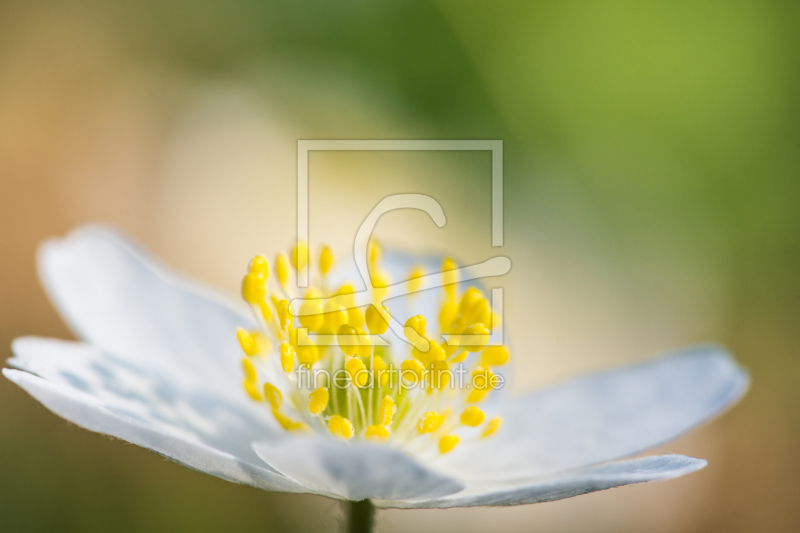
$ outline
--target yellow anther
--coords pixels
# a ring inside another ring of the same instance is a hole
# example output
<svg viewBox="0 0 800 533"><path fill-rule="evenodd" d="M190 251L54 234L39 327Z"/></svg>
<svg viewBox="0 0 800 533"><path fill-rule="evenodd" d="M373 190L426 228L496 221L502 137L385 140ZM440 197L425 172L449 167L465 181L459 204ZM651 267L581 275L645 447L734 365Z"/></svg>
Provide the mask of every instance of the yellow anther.
<svg viewBox="0 0 800 533"><path fill-rule="evenodd" d="M480 323L485 325L487 328L491 329L492 310L488 301L484 298L480 298L471 308L468 316L465 317L465 324L471 324Z"/></svg>
<svg viewBox="0 0 800 533"><path fill-rule="evenodd" d="M359 329L357 333L358 333L358 346L356 354L360 357L365 358L369 358L372 353L372 341L370 336L363 331Z"/></svg>
<svg viewBox="0 0 800 533"><path fill-rule="evenodd" d="M487 324L487 326L491 329L493 329L499 326L501 322L501 318L499 314L493 311L491 315L491 324Z"/></svg>
<svg viewBox="0 0 800 533"><path fill-rule="evenodd" d="M239 327L236 331L238 341L242 349L245 354L251 356L257 354L257 349L255 341L249 333L243 328Z"/></svg>
<svg viewBox="0 0 800 533"><path fill-rule="evenodd" d="M257 381L257 373L255 368L252 362L249 359L245 358L242 361L242 366L245 376L248 381L255 382Z"/></svg>
<svg viewBox="0 0 800 533"><path fill-rule="evenodd" d="M374 374L374 378L379 386L385 386L389 379L389 375L386 371L388 367L381 357L376 355L372 359L372 367Z"/></svg>
<svg viewBox="0 0 800 533"><path fill-rule="evenodd" d="M335 259L334 254L331 248L324 244L320 252L319 261L319 269L322 276L326 275L334 263Z"/></svg>
<svg viewBox="0 0 800 533"><path fill-rule="evenodd" d="M482 352L480 360L482 366L500 366L506 364L509 359L509 352L505 346L489 346Z"/></svg>
<svg viewBox="0 0 800 533"><path fill-rule="evenodd" d="M359 309L355 307L351 307L347 309L347 323L355 328L361 328L364 324L364 313Z"/></svg>
<svg viewBox="0 0 800 533"><path fill-rule="evenodd" d="M256 401L262 401L263 399L257 388L255 382L245 379L243 382L244 389L251 398Z"/></svg>
<svg viewBox="0 0 800 533"><path fill-rule="evenodd" d="M304 330L294 330L290 329L289 332L290 341L296 352L299 364L309 367L313 365L319 359L320 355L318 346L310 339ZM295 340L293 341L292 336Z"/></svg>
<svg viewBox="0 0 800 533"><path fill-rule="evenodd" d="M365 440L374 440L383 441L389 438L389 432L384 426L380 425L371 425L366 429L365 436Z"/></svg>
<svg viewBox="0 0 800 533"><path fill-rule="evenodd" d="M440 427L445 418L442 415L436 412L425 412L419 421L417 428L420 434L431 433Z"/></svg>
<svg viewBox="0 0 800 533"><path fill-rule="evenodd" d="M351 356L355 355L358 350L358 332L354 327L348 324L342 324L337 331L337 340L341 349L346 355Z"/></svg>
<svg viewBox="0 0 800 533"><path fill-rule="evenodd" d="M408 284L410 292L415 292L420 289L421 283L421 279L424 275L424 270L420 267L414 267L411 271L409 278Z"/></svg>
<svg viewBox="0 0 800 533"><path fill-rule="evenodd" d="M293 325L294 318L291 311L289 301L285 299L278 301L277 308L278 318L281 329L285 331Z"/></svg>
<svg viewBox="0 0 800 533"><path fill-rule="evenodd" d="M485 414L482 410L475 406L469 406L461 413L460 418L461 423L472 427L476 427L482 423L485 417Z"/></svg>
<svg viewBox="0 0 800 533"><path fill-rule="evenodd" d="M308 249L304 241L298 241L292 249L290 258L293 267L299 272L303 270L308 264L309 258L308 253Z"/></svg>
<svg viewBox="0 0 800 533"><path fill-rule="evenodd" d="M483 293L478 289L474 287L469 287L464 292L459 303L459 312L462 316L467 317L471 314L472 309L479 300L483 298Z"/></svg>
<svg viewBox="0 0 800 533"><path fill-rule="evenodd" d="M407 320L404 326L404 333L406 328L411 328L419 337L424 337L426 332L426 324L427 326L426 318L422 315L413 316ZM406 333L407 338L410 336Z"/></svg>
<svg viewBox="0 0 800 533"><path fill-rule="evenodd" d="M360 388L365 386L369 379L369 374L363 361L358 357L350 357L344 366L351 380L356 386Z"/></svg>
<svg viewBox="0 0 800 533"><path fill-rule="evenodd" d="M407 381L417 383L423 380L425 376L425 367L419 360L413 359L402 361L401 368L401 376Z"/></svg>
<svg viewBox="0 0 800 533"><path fill-rule="evenodd" d="M283 398L281 393L276 387L269 383L265 383L263 388L264 392L264 396L271 406L273 410L278 410L282 407L283 403Z"/></svg>
<svg viewBox="0 0 800 533"><path fill-rule="evenodd" d="M354 295L355 290L352 284L347 283L342 285L339 289L336 294L336 301L345 308L349 308L353 306L354 300L353 293Z"/></svg>
<svg viewBox="0 0 800 533"><path fill-rule="evenodd" d="M261 255L256 255L251 261L249 267L249 273L257 276L261 276L265 278L265 281L269 276L269 267L268 262L265 256Z"/></svg>
<svg viewBox="0 0 800 533"><path fill-rule="evenodd" d="M434 341L428 340L428 350L423 351L414 346L412 349L412 353L413 357L422 362L427 369L434 361L442 361L446 358L446 354L442 346L438 342Z"/></svg>
<svg viewBox="0 0 800 533"><path fill-rule="evenodd" d="M337 414L332 416L329 422L328 427L331 433L334 435L347 440L351 439L354 435L354 429L351 423L348 419Z"/></svg>
<svg viewBox="0 0 800 533"><path fill-rule="evenodd" d="M281 365L284 371L288 373L292 371L294 364L294 358L296 354L294 349L289 342L283 342L280 347L280 359Z"/></svg>
<svg viewBox="0 0 800 533"><path fill-rule="evenodd" d="M373 273L372 280L374 299L379 302L381 302L387 291L387 287L391 286L391 277L384 271L377 270Z"/></svg>
<svg viewBox="0 0 800 533"><path fill-rule="evenodd" d="M369 244L368 254L369 258L369 262L371 266L374 266L380 259L382 255L382 247L376 240L372 239Z"/></svg>
<svg viewBox="0 0 800 533"><path fill-rule="evenodd" d="M285 287L287 283L289 274L289 268L288 261L285 254L280 253L276 256L275 265L275 271L276 277L282 287Z"/></svg>
<svg viewBox="0 0 800 533"><path fill-rule="evenodd" d="M477 323L468 327L462 332L461 347L470 352L477 352L483 349L489 341L489 331L485 325L481 323Z"/></svg>
<svg viewBox="0 0 800 533"><path fill-rule="evenodd" d="M298 316L299 321L302 326L312 331L316 331L324 324L324 318L322 314L322 309L318 300L312 299L310 300L306 300L301 304Z"/></svg>
<svg viewBox="0 0 800 533"><path fill-rule="evenodd" d="M431 367L428 374L428 378L432 388L440 390L444 389L450 381L451 375L447 362L443 360L436 360L427 366Z"/></svg>
<svg viewBox="0 0 800 533"><path fill-rule="evenodd" d="M290 431L304 431L310 429L307 425L301 422L292 419L283 414L276 410L273 410L273 414L277 421L285 430Z"/></svg>
<svg viewBox="0 0 800 533"><path fill-rule="evenodd" d="M346 323L347 319L347 314L344 308L334 299L330 299L323 307L323 318L326 325L333 331L337 331L340 326Z"/></svg>
<svg viewBox="0 0 800 533"><path fill-rule="evenodd" d="M262 276L249 273L243 278L242 285L242 296L245 301L252 304L257 304L263 300L266 294L266 279Z"/></svg>
<svg viewBox="0 0 800 533"><path fill-rule="evenodd" d="M387 331L391 314L389 310L386 306L382 306L383 314L374 304L370 304L365 314L365 321L370 334L375 335L379 335L383 334Z"/></svg>
<svg viewBox="0 0 800 533"><path fill-rule="evenodd" d="M323 387L319 387L309 395L309 411L313 414L319 414L327 407L329 400L329 393L327 388Z"/></svg>
<svg viewBox="0 0 800 533"><path fill-rule="evenodd" d="M387 395L381 400L378 411L378 419L381 425L385 426L389 426L392 422L392 418L394 414L395 410L395 405L392 397Z"/></svg>
<svg viewBox="0 0 800 533"><path fill-rule="evenodd" d="M462 351L454 356L450 361L451 364L455 364L463 362L467 357L468 357L469 353L468 351Z"/></svg>
<svg viewBox="0 0 800 533"><path fill-rule="evenodd" d="M477 403L483 400L491 389L492 388L493 374L489 368L481 367L476 367L471 376L471 383L472 389L469 394L467 400L470 403Z"/></svg>
<svg viewBox="0 0 800 533"><path fill-rule="evenodd" d="M450 301L456 301L456 285L459 281L459 275L456 269L458 268L457 264L450 258L446 258L443 262L442 267L444 289Z"/></svg>
<svg viewBox="0 0 800 533"><path fill-rule="evenodd" d="M442 307L439 314L439 320L440 330L442 333L446 333L450 332L458 317L458 308L454 303L447 301Z"/></svg>
<svg viewBox="0 0 800 533"><path fill-rule="evenodd" d="M272 312L266 300L263 300L258 303L258 305L265 322L269 323L272 319Z"/></svg>
<svg viewBox="0 0 800 533"><path fill-rule="evenodd" d="M488 421L484 429L481 434L481 438L486 438L490 436L496 432L502 425L502 417L494 417Z"/></svg>
<svg viewBox="0 0 800 533"><path fill-rule="evenodd" d="M316 341L319 346L329 346L333 342L334 336L334 330L327 325L323 325L317 332Z"/></svg>
<svg viewBox="0 0 800 533"><path fill-rule="evenodd" d="M453 450L458 444L460 440L459 435L447 435L441 438L438 445L440 453L444 454L449 452Z"/></svg>

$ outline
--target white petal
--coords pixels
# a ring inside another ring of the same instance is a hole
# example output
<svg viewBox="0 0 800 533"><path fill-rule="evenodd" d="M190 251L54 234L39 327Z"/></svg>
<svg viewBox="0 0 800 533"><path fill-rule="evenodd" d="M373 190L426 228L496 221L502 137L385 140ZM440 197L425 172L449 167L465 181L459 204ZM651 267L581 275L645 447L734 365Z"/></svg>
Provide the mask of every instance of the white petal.
<svg viewBox="0 0 800 533"><path fill-rule="evenodd" d="M433 472L403 453L385 446L363 442L345 442L336 438L319 435L307 435L300 438L290 437L255 443L254 447L259 456L280 472L319 493L342 499L359 500L368 498L414 500L436 498L462 491L466 487L462 482Z"/></svg>
<svg viewBox="0 0 800 533"><path fill-rule="evenodd" d="M113 436L149 449L191 468L228 480L267 490L290 492L313 492L275 472L246 461L185 436L138 421L105 408L89 395L66 386L50 382L26 372L10 369L3 369L3 374L24 389L53 412L88 430Z"/></svg>
<svg viewBox="0 0 800 533"><path fill-rule="evenodd" d="M235 334L236 326L253 327L253 320L249 315L210 291L175 274L116 232L103 227L83 227L64 238L47 241L39 250L39 269L41 280L49 296L61 315L78 337L111 353L135 361L171 362L181 367L185 376L196 376L212 386L229 387L240 379L238 361L241 356Z"/></svg>
<svg viewBox="0 0 800 533"><path fill-rule="evenodd" d="M16 356L8 361L9 365L41 377L65 394L75 394L104 412L152 431L164 432L186 441L200 443L249 465L263 465L250 446L251 441L270 438L282 432L264 406L251 401L240 386L223 395L180 379L173 369L151 362L141 364L120 358L83 343L31 337L15 339L11 346ZM70 411L63 412L48 405L58 414L80 425L85 425L71 416ZM93 430L110 433L102 428L88 427ZM127 436L114 434L119 437L128 440Z"/></svg>
<svg viewBox="0 0 800 533"><path fill-rule="evenodd" d="M375 502L380 507L413 508L439 508L485 506L505 506L547 502L620 486L637 483L669 479L690 473L706 466L706 461L679 455L667 455L646 457L596 466L582 471L566 473L560 476L529 482L490 487L470 488L461 493L446 498L416 502Z"/></svg>
<svg viewBox="0 0 800 533"><path fill-rule="evenodd" d="M749 377L722 348L703 346L630 367L592 375L499 404L505 424L495 436L468 446L462 446L437 460L436 468L469 480L526 479L631 456L670 440L715 416L740 398L748 387Z"/></svg>

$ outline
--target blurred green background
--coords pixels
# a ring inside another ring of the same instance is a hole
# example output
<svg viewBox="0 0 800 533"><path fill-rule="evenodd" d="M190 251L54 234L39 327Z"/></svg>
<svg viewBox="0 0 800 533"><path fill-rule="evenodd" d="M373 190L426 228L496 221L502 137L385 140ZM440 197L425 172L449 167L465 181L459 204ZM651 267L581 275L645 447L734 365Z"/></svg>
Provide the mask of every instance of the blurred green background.
<svg viewBox="0 0 800 533"><path fill-rule="evenodd" d="M689 343L710 340L726 344L753 375L753 388L743 402L717 422L660 450L708 457L709 468L677 481L619 489L554 503L510 509L381 512L378 530L545 531L797 531L800 527L800 171L800 3L787 1L665 2L366 2L151 1L123 2L0 0L0 247L0 345L24 334L70 337L38 286L33 262L37 243L83 222L97 220L118 224L179 268L234 291L243 265L254 252L287 244L294 230L294 164L297 138L503 139L505 150L505 251L515 263L509 279L508 326L531 328L537 340L518 349L518 390ZM262 493L183 469L141 449L69 426L5 380L0 385L0 521L3 531L337 531L340 512L336 503L322 498ZM354 199L367 212L381 193L411 190L423 183L447 198L454 247L479 261L492 253L487 235L468 225L488 193L488 159L451 156L370 160L321 156L312 160L312 194ZM338 212L322 206L311 228L322 236ZM419 241L429 246L441 241L420 229ZM403 241L403 232L386 230L386 239Z"/></svg>

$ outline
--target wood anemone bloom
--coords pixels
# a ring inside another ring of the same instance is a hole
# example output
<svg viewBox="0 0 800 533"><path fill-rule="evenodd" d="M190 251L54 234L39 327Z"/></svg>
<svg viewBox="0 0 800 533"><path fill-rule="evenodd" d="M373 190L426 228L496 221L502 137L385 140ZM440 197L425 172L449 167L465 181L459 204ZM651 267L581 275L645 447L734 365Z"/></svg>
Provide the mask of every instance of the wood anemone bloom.
<svg viewBox="0 0 800 533"><path fill-rule="evenodd" d="M42 246L39 256L40 278L53 303L80 341L24 337L13 341L14 356L2 373L56 414L84 428L135 443L198 471L266 490L318 494L342 500L372 500L377 507L432 508L524 504L554 500L628 484L673 478L705 467L706 461L679 455L637 456L713 418L738 400L747 390L749 377L720 346L701 346L515 397L505 391L460 390L456 378L434 379L431 372L463 366L476 383L489 381L509 358L506 349L471 340L466 348L447 345L439 333L487 332L474 324L500 320L477 291L459 291L454 282L408 297L406 302L387 301L384 316L376 305L364 327L364 311L351 311L352 289L339 291L343 304L325 307L322 301L336 295L336 270L330 248L316 262L304 243L289 254L293 268L320 268L320 286L305 296L322 315L291 318L285 257L270 286L268 262L261 255L252 262L243 287L246 305L233 301L173 272L113 230L88 226ZM409 286L409 272L441 272L441 262L381 250L381 293L391 288L391 279ZM379 322L390 315L401 323L415 316L427 316L426 351L397 338ZM298 372L310 369L343 369L341 385L299 385ZM415 390L391 374L405 364L421 382ZM437 316L450 331L436 331Z"/></svg>

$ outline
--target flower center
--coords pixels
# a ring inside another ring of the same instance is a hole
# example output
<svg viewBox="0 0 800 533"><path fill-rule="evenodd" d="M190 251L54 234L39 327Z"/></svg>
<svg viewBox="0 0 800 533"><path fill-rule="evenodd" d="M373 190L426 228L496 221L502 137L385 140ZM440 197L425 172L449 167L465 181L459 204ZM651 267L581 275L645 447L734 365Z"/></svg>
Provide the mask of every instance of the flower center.
<svg viewBox="0 0 800 533"><path fill-rule="evenodd" d="M400 446L414 454L448 453L461 442L489 437L501 427L501 417L488 418L479 406L504 379L492 369L508 362L509 352L503 345L488 345L491 331L501 320L481 291L473 286L460 291L458 267L452 259L444 259L441 270L442 301L437 316L441 342L428 334L427 317L421 314L406 317L402 331L409 344L395 349L383 339L393 317L383 301L391 284L389 276L379 268L382 248L372 240L368 253L372 285L366 302L357 303L353 284L345 283L334 290L328 281L336 257L331 249L325 245L318 256L316 285L306 290L303 299L295 299L288 278L310 266L309 250L303 242L296 243L288 257L280 252L274 261L275 279L271 283L269 263L263 255L254 257L242 282L242 296L251 307L261 327L256 331L236 330L242 350L243 387L251 399L266 405L285 431L326 431L345 440L362 439ZM405 290L412 302L426 272L419 266L409 272Z"/></svg>

